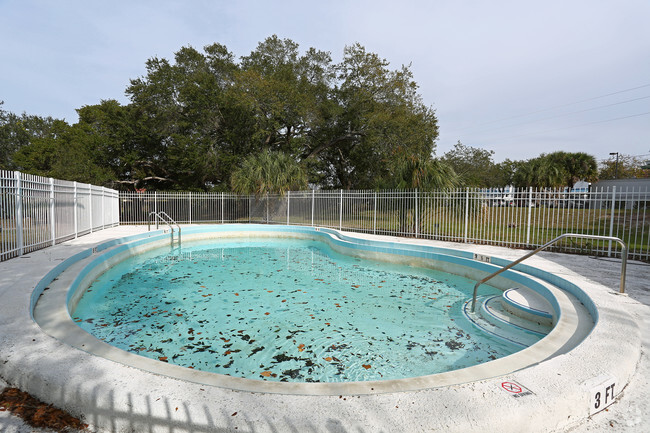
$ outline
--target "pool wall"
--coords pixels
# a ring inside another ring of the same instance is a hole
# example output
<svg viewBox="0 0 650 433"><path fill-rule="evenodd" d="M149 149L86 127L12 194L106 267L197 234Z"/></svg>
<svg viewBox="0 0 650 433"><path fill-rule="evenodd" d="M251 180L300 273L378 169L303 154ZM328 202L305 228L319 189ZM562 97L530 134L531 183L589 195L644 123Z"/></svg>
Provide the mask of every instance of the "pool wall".
<svg viewBox="0 0 650 433"><path fill-rule="evenodd" d="M564 317L562 311L569 311L573 306L559 290L534 277L530 277L515 271L507 271L490 282L492 286L505 290L515 285L528 287L542 295L555 309L555 327L540 342L513 354L485 363L457 370L411 378L377 381L337 383L295 383L271 382L233 377L197 371L157 361L127 352L104 343L77 327L70 317L83 293L96 278L111 267L131 256L162 246L178 249L178 240L173 241L169 232L157 231L136 237L119 239L93 248L94 252L103 251L110 247L115 247L95 257L80 254L76 259L88 261L76 274L71 284L65 288L65 311L55 326L49 326L47 332L70 345L128 365L190 381L245 391L309 395L337 395L345 391L360 394L415 390L485 379L523 368L559 354L567 349L569 339L573 338L576 328L572 315ZM236 225L198 226L183 229L181 244L205 239L274 237L312 239L326 243L340 253L358 257L431 268L477 280L499 268L495 265L474 260L471 252L401 243L369 241L356 242L356 237L343 235L331 230L305 227L238 224ZM580 340L575 340L570 344L577 344ZM580 339L587 335L583 332Z"/></svg>

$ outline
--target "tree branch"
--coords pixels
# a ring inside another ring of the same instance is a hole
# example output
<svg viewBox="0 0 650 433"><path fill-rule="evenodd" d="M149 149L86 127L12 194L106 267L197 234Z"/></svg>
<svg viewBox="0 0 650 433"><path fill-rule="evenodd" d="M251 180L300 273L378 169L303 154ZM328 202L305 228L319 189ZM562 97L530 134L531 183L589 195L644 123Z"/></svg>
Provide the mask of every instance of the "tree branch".
<svg viewBox="0 0 650 433"><path fill-rule="evenodd" d="M364 135L362 132L352 131L354 132L348 132L346 135L337 137L329 141L318 146L314 149L309 152L304 158L305 160L314 157L322 151L326 149L336 145L342 142L355 139Z"/></svg>

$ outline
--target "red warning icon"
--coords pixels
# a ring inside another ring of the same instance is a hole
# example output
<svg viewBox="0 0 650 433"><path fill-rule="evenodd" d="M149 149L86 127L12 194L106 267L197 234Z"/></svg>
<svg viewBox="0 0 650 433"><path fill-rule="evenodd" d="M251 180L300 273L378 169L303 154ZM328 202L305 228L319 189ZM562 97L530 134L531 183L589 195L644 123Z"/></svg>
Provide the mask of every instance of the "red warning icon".
<svg viewBox="0 0 650 433"><path fill-rule="evenodd" d="M516 394L521 393L522 391L522 387L515 383L511 382L502 382L501 387L505 390L511 393Z"/></svg>

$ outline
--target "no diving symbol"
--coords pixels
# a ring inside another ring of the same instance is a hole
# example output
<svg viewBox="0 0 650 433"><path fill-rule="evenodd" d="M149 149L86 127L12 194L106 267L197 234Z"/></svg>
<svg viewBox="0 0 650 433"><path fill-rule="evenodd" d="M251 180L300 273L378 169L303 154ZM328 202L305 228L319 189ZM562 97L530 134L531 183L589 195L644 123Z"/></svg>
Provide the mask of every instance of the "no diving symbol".
<svg viewBox="0 0 650 433"><path fill-rule="evenodd" d="M502 382L501 387L505 390L509 392L514 394L518 394L522 392L522 388L518 385L516 383L510 382Z"/></svg>

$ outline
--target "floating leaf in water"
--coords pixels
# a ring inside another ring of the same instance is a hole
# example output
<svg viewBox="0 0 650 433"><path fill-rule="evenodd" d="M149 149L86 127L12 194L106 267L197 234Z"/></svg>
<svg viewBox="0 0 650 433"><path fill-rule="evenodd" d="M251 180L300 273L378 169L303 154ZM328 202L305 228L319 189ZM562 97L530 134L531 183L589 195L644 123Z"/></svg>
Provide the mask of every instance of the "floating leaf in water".
<svg viewBox="0 0 650 433"><path fill-rule="evenodd" d="M266 312L263 314L267 315L270 315L270 312Z"/></svg>
<svg viewBox="0 0 650 433"><path fill-rule="evenodd" d="M370 369L371 367L371 365L367 364L363 364L362 367L366 369Z"/></svg>
<svg viewBox="0 0 650 433"><path fill-rule="evenodd" d="M304 344L300 344L298 347L298 349L300 352L304 351L305 346Z"/></svg>
<svg viewBox="0 0 650 433"><path fill-rule="evenodd" d="M270 377L272 373L270 372L272 371L264 371L260 373L260 375L266 377Z"/></svg>
<svg viewBox="0 0 650 433"><path fill-rule="evenodd" d="M327 357L323 359L327 361L329 361L327 362L332 361L332 358L331 357Z"/></svg>
<svg viewBox="0 0 650 433"><path fill-rule="evenodd" d="M159 357L159 360L162 361L167 362L168 357Z"/></svg>

